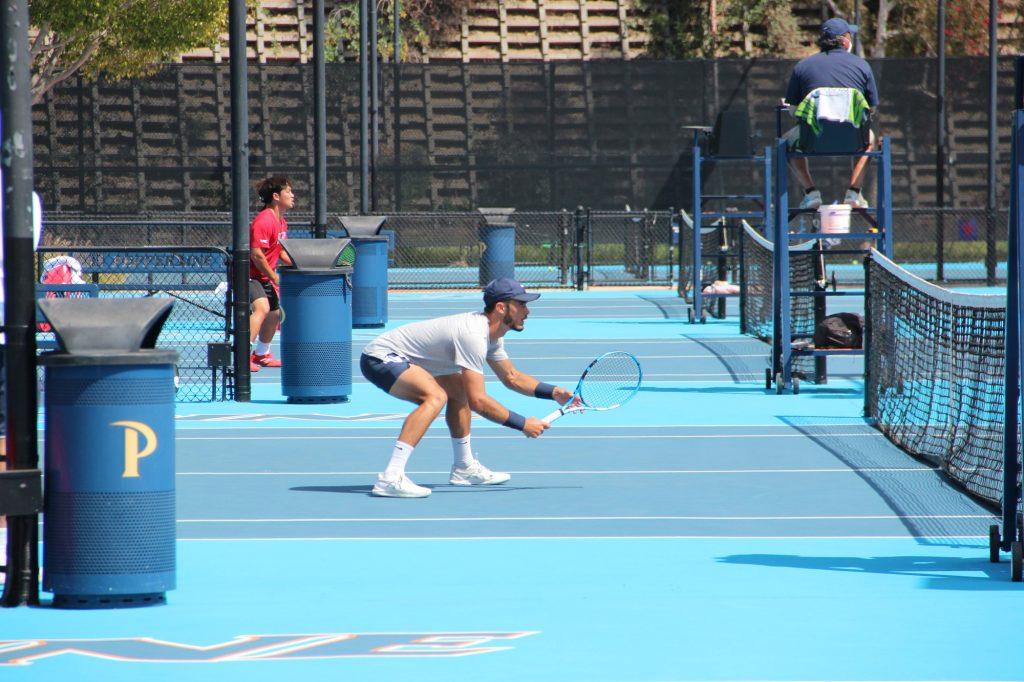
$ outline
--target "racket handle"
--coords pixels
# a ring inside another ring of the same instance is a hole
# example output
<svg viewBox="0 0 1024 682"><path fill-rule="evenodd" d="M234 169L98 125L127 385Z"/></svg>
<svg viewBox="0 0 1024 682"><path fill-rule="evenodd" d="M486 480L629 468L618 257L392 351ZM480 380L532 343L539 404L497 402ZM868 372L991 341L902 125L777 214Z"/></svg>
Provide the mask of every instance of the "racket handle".
<svg viewBox="0 0 1024 682"><path fill-rule="evenodd" d="M565 414L565 412L561 409L560 409L553 412L542 419L545 423L550 424Z"/></svg>

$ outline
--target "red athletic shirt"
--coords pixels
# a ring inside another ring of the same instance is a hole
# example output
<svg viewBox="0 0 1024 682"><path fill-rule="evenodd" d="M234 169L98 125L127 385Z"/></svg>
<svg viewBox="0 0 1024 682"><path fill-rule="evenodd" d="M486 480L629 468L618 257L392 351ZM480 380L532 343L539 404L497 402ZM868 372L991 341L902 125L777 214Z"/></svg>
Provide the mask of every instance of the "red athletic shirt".
<svg viewBox="0 0 1024 682"><path fill-rule="evenodd" d="M287 237L287 224L283 216L279 222L272 208L266 208L257 215L250 228L250 248L260 248L263 252L271 269L276 269L281 251L280 239ZM267 277L254 266L251 259L249 277L261 281L268 281Z"/></svg>

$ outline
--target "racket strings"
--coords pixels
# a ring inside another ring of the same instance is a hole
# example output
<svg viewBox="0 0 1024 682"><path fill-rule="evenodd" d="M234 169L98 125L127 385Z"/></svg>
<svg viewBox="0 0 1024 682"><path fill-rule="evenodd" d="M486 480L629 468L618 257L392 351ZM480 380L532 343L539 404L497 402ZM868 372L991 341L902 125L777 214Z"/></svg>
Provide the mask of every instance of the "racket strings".
<svg viewBox="0 0 1024 682"><path fill-rule="evenodd" d="M580 384L579 395L585 405L597 408L607 408L619 405L633 396L639 387L641 379L641 369L635 358L627 353L614 352L603 356L595 361L588 369Z"/></svg>

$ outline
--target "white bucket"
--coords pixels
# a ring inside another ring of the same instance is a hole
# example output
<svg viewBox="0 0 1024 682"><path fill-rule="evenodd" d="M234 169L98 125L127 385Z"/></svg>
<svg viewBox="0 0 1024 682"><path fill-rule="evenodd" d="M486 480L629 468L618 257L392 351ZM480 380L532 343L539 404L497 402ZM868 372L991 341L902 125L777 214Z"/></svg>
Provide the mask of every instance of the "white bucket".
<svg viewBox="0 0 1024 682"><path fill-rule="evenodd" d="M824 233L838 234L850 232L850 224L851 206L847 204L834 204L830 205L823 205L818 208L821 230Z"/></svg>

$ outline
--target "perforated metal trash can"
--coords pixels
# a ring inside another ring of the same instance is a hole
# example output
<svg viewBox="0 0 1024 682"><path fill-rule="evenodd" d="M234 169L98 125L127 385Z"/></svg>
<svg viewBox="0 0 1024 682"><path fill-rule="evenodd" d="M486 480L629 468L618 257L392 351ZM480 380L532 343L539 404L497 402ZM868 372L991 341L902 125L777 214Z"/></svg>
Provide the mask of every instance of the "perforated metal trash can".
<svg viewBox="0 0 1024 682"><path fill-rule="evenodd" d="M282 392L290 402L344 402L352 392L351 360L352 354L352 292L349 279L353 271L354 248L348 239L283 239L282 245L295 265L280 269L280 294L285 316L281 329L281 380Z"/></svg>
<svg viewBox="0 0 1024 682"><path fill-rule="evenodd" d="M378 237L353 237L352 242L355 248L356 257L352 280L353 328L373 328L382 327L387 323L388 315L388 239L384 236Z"/></svg>
<svg viewBox="0 0 1024 682"><path fill-rule="evenodd" d="M355 251L355 260L352 278L352 304L353 312L352 327L357 328L375 328L384 326L388 319L388 260L389 240L387 236L380 234L382 226L387 218L382 216L346 216L338 216L338 221L352 241Z"/></svg>
<svg viewBox="0 0 1024 682"><path fill-rule="evenodd" d="M484 245L479 267L479 284L484 287L491 280L504 277L515 278L515 226L509 219L514 210L509 208L479 208L488 223L480 228L480 238Z"/></svg>
<svg viewBox="0 0 1024 682"><path fill-rule="evenodd" d="M172 301L165 299L41 299L39 306L56 333L60 350L40 356L45 370L45 488L43 588L54 593L54 607L97 608L140 606L166 603L165 593L176 585L174 370L178 352L154 349L160 330L171 311Z"/></svg>

